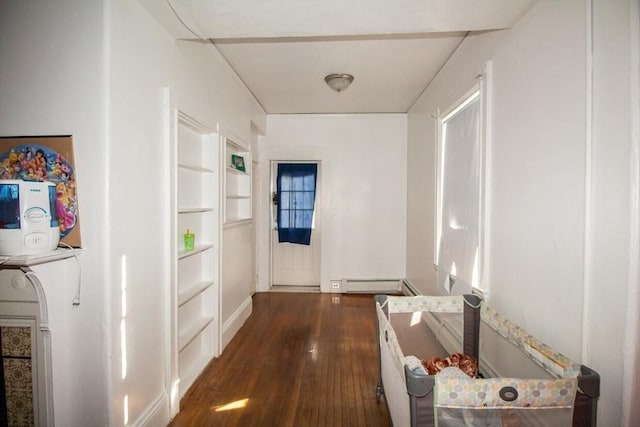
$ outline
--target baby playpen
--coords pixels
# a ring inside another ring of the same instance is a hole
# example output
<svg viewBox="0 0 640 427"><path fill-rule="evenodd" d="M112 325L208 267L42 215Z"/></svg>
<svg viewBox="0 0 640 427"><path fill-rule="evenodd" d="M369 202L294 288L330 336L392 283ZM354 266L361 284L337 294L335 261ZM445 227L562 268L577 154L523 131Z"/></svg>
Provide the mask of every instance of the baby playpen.
<svg viewBox="0 0 640 427"><path fill-rule="evenodd" d="M474 295L440 297L430 296L406 297L375 295L378 327L379 379L376 393L379 400L384 394L394 426L430 426L451 427L474 426L508 427L523 426L595 426L597 402L599 394L599 377L596 372L560 354L505 318Z"/></svg>

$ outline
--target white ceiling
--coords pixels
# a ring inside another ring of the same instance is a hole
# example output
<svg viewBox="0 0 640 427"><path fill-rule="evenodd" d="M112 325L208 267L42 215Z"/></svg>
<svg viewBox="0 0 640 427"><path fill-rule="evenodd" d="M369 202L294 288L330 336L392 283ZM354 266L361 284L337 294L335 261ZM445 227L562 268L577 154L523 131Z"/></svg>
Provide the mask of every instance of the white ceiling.
<svg viewBox="0 0 640 427"><path fill-rule="evenodd" d="M469 32L509 28L538 0L163 0L139 0L177 39L209 39L218 49L268 114L289 113L347 113L406 112ZM354 84L339 94L329 89L324 82L324 76L330 73L349 73L355 76Z"/></svg>

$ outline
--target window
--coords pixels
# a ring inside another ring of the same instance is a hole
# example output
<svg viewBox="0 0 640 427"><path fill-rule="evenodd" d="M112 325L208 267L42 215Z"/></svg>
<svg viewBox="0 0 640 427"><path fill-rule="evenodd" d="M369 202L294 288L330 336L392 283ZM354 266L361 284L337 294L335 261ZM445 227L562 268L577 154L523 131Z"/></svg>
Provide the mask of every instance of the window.
<svg viewBox="0 0 640 427"><path fill-rule="evenodd" d="M317 169L317 164L286 164L280 163L278 167L277 176L277 218L279 242L286 242L298 244L309 245L313 223Z"/></svg>
<svg viewBox="0 0 640 427"><path fill-rule="evenodd" d="M482 181L483 159L483 112L480 86L473 90L439 119L437 198L435 263L437 267L439 283L450 293L454 287L459 291L468 292L473 288L481 288L482 236Z"/></svg>

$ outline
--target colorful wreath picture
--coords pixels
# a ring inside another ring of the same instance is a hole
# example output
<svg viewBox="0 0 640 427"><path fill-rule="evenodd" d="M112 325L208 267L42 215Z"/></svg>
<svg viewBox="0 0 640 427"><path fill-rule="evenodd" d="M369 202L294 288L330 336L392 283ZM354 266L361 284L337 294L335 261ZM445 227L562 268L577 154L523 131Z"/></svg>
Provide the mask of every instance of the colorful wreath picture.
<svg viewBox="0 0 640 427"><path fill-rule="evenodd" d="M18 145L0 155L0 179L16 179L30 181L49 181L56 184L56 213L60 230L60 237L62 238L72 231L77 222L78 212L75 177L73 168L68 160L51 148L39 145Z"/></svg>

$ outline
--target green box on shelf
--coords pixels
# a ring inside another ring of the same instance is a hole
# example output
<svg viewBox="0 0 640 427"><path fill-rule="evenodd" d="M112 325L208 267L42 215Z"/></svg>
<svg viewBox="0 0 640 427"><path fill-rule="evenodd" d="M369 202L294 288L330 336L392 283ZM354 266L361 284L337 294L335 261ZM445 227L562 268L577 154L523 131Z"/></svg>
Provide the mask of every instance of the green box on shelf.
<svg viewBox="0 0 640 427"><path fill-rule="evenodd" d="M231 166L237 170L245 172L246 170L245 168L244 157L237 155L233 154L232 156L231 154L231 161L232 165Z"/></svg>

